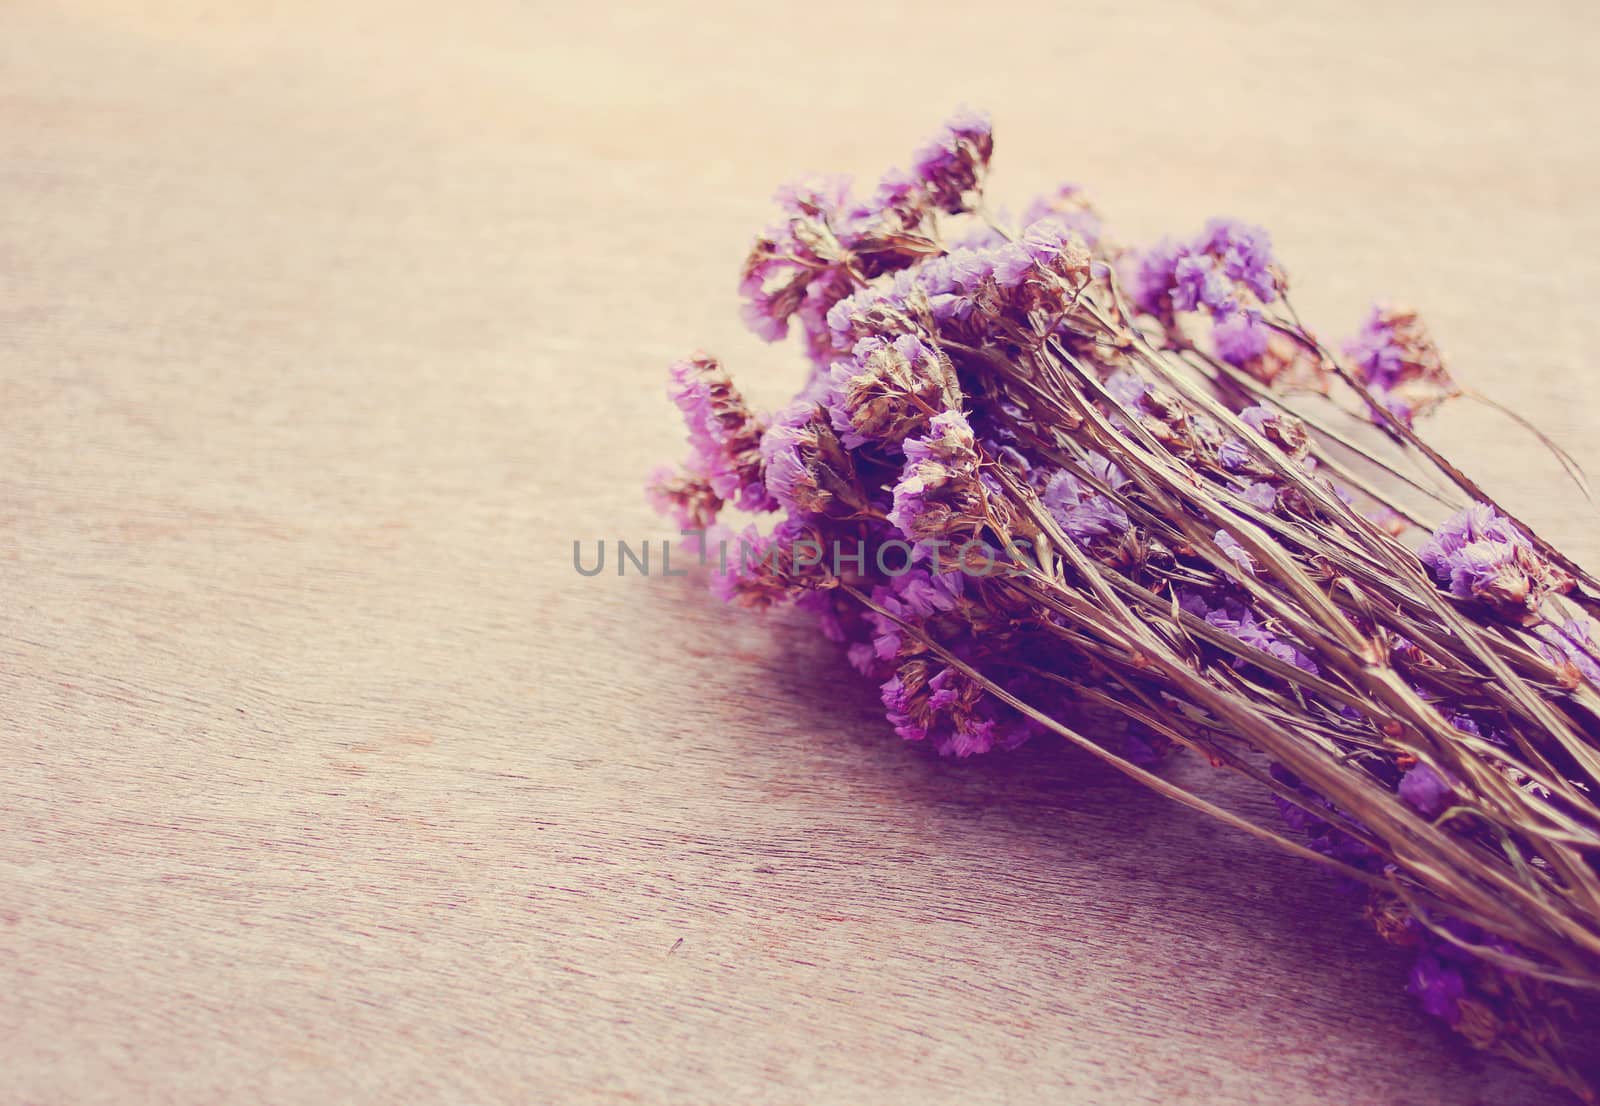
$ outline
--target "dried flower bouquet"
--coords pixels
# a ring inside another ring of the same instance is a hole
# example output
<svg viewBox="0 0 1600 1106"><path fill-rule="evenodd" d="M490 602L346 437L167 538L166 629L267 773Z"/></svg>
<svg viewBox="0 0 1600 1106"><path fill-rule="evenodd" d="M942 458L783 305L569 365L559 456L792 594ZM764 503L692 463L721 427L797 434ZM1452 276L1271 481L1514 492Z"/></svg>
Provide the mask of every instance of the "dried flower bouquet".
<svg viewBox="0 0 1600 1106"><path fill-rule="evenodd" d="M692 452L683 467L652 476L652 500L718 554L712 584L724 599L759 609L791 601L814 611L860 673L878 683L888 718L900 736L964 757L1054 733L1167 795L1339 870L1365 893L1367 915L1384 939L1415 951L1409 989L1476 1046L1503 1054L1594 1101L1568 1042L1583 1003L1600 985L1600 657L1584 616L1600 605L1600 583L1506 512L1413 431L1413 421L1460 391L1414 312L1380 308L1338 356L1300 323L1263 230L1217 219L1194 238L1137 250L1118 245L1074 186L1034 201L1016 223L989 209L984 188L994 140L987 117L964 112L863 201L832 177L781 190L782 219L756 240L742 274L747 323L768 341L797 330L811 369L795 403L770 417L751 412L718 362L701 354L672 366L671 394L687 421ZM1163 779L1159 760L1179 746L1246 775L1275 796L1284 824L1257 824ZM733 532L718 517L726 508L776 516L772 526Z"/></svg>

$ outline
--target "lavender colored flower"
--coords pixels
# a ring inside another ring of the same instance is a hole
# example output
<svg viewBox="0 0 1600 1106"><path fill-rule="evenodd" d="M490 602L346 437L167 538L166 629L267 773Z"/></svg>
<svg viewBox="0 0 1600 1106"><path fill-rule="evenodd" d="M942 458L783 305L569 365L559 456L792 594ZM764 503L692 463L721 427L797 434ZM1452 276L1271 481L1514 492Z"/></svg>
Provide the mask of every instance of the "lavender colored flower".
<svg viewBox="0 0 1600 1106"><path fill-rule="evenodd" d="M1105 382L1106 391L1119 405L1131 413L1144 413L1144 401L1152 390L1152 386L1144 379L1134 372L1124 370L1112 374Z"/></svg>
<svg viewBox="0 0 1600 1106"><path fill-rule="evenodd" d="M1098 539L1123 537L1132 527L1125 512L1112 500L1098 493L1090 486L1068 471L1060 470L1050 475L1040 500L1063 530L1079 545L1086 546Z"/></svg>
<svg viewBox="0 0 1600 1106"><path fill-rule="evenodd" d="M702 561L711 569L710 587L713 594L723 602L760 610L803 599L822 571L816 566L802 567L795 559L795 550L806 543L816 544L817 535L802 518L790 517L780 521L769 534L761 534L752 523L737 533L725 525L716 525L707 530L701 544ZM825 633L837 638L829 619L824 617L821 621Z"/></svg>
<svg viewBox="0 0 1600 1106"><path fill-rule="evenodd" d="M1220 318L1232 314L1239 306L1238 293L1241 289L1263 305L1277 300L1278 280L1266 231L1231 220L1215 219L1196 239L1182 244L1165 238L1124 266L1124 280L1137 309L1169 321L1172 311L1205 310Z"/></svg>
<svg viewBox="0 0 1600 1106"><path fill-rule="evenodd" d="M939 252L940 247L935 234L934 217L926 190L917 176L892 169L881 178L871 199L850 209L846 216L841 238L852 251L858 272L869 279L904 268Z"/></svg>
<svg viewBox="0 0 1600 1106"><path fill-rule="evenodd" d="M953 609L963 593L965 577L962 573L934 573L922 568L915 568L891 579L890 587L895 596L909 613L919 618L926 618L936 613Z"/></svg>
<svg viewBox="0 0 1600 1106"><path fill-rule="evenodd" d="M909 741L921 741L927 737L927 728L915 722L911 716L912 701L910 689L901 675L897 674L880 685L880 697L887 714L887 718L898 736Z"/></svg>
<svg viewBox="0 0 1600 1106"><path fill-rule="evenodd" d="M996 748L1014 748L1036 732L1036 728L1010 714L996 700L957 669L945 665L930 673L930 663L916 658L901 665L895 675L881 686L880 693L890 720L900 737L912 741L928 741L942 755L964 757L984 753Z"/></svg>
<svg viewBox="0 0 1600 1106"><path fill-rule="evenodd" d="M850 260L851 254L837 234L849 196L849 178L836 175L812 178L780 188L774 198L786 217L757 238L745 263L740 288L744 303L741 311L748 328L767 341L778 341L788 333L789 319L803 304L810 284Z"/></svg>
<svg viewBox="0 0 1600 1106"><path fill-rule="evenodd" d="M1252 505L1263 511L1270 511L1276 509L1278 497L1276 488L1271 484L1264 481L1253 481L1246 486L1243 493L1243 498Z"/></svg>
<svg viewBox="0 0 1600 1106"><path fill-rule="evenodd" d="M1315 662L1291 642L1281 639L1262 622L1251 607L1231 596L1215 601L1196 591L1185 589L1179 593L1179 605L1182 610L1229 634L1244 644L1314 674L1319 670ZM1244 664L1242 657L1235 664Z"/></svg>
<svg viewBox="0 0 1600 1106"><path fill-rule="evenodd" d="M947 120L940 132L917 152L913 159L913 175L922 183L935 207L952 214L969 210L969 197L981 190L993 147L992 124L987 113L963 109Z"/></svg>
<svg viewBox="0 0 1600 1106"><path fill-rule="evenodd" d="M1231 472L1246 472L1256 467L1254 455L1249 444L1238 438L1230 438L1218 448L1218 463Z"/></svg>
<svg viewBox="0 0 1600 1106"><path fill-rule="evenodd" d="M1419 550L1419 559L1432 570L1440 583L1449 585L1452 594L1467 599L1491 581L1494 574L1503 565L1514 565L1518 552L1527 546L1526 539L1515 527L1486 504L1479 503L1462 510L1441 525Z"/></svg>
<svg viewBox="0 0 1600 1106"><path fill-rule="evenodd" d="M962 412L946 411L930 420L927 434L904 442L906 460L901 478L893 490L893 505L887 520L913 541L944 536L952 524L963 519L977 520L978 490L976 444L972 430Z"/></svg>
<svg viewBox="0 0 1600 1106"><path fill-rule="evenodd" d="M1191 255L1180 258L1174 267L1171 297L1173 307L1180 311L1194 311L1202 307L1220 313L1231 310L1234 305L1232 290L1215 261L1209 257Z"/></svg>
<svg viewBox="0 0 1600 1106"><path fill-rule="evenodd" d="M1415 310L1376 305L1356 336L1343 346L1353 375L1372 393L1378 404L1406 425L1462 391L1449 374L1441 354Z"/></svg>
<svg viewBox="0 0 1600 1106"><path fill-rule="evenodd" d="M1020 283L1035 267L1034 259L1020 243L1006 243L991 252L992 265L991 272L994 279L999 285L1008 287Z"/></svg>
<svg viewBox="0 0 1600 1106"><path fill-rule="evenodd" d="M763 437L760 450L764 461L764 477L768 492L783 509L791 511L799 510L797 495L802 494L809 479L803 451L814 441L807 431L816 407L806 403L798 403L782 411Z"/></svg>
<svg viewBox="0 0 1600 1106"><path fill-rule="evenodd" d="M1139 311L1164 319L1169 318L1172 310L1172 295L1178 263L1187 256L1185 247L1172 239L1163 239L1148 249L1128 255L1131 260L1123 262L1123 279L1132 303Z"/></svg>
<svg viewBox="0 0 1600 1106"><path fill-rule="evenodd" d="M1241 409L1238 414L1239 419L1258 433L1267 436L1268 429L1279 416L1279 412L1275 409L1263 404L1254 404Z"/></svg>
<svg viewBox="0 0 1600 1106"><path fill-rule="evenodd" d="M646 478L646 499L657 513L673 520L678 527L685 530L704 529L713 524L724 502L712 489L703 472L693 471L699 460L692 455L683 472L669 466L657 466Z"/></svg>
<svg viewBox="0 0 1600 1106"><path fill-rule="evenodd" d="M1243 547L1231 533L1225 530L1218 530L1213 539L1227 557L1247 573L1254 574L1256 570L1256 562L1249 552Z"/></svg>
<svg viewBox="0 0 1600 1106"><path fill-rule="evenodd" d="M681 469L654 477L651 500L685 524L712 525L725 504L782 512L772 531L715 529L714 540L732 543L730 569L712 581L722 598L747 607L794 603L880 692L885 713L900 736L954 757L1012 747L1046 728L1005 703L1008 692L1087 739L1142 763L1175 740L1209 751L1218 763L1267 761L1283 817L1323 856L1429 896L1431 931L1395 893L1370 898L1368 916L1385 937L1418 953L1410 989L1475 1043L1516 1048L1553 1041L1540 1017L1557 1006L1453 942L1501 947L1447 917L1476 868L1512 871L1494 829L1510 828L1525 861L1552 875L1585 862L1548 810L1588 823L1591 764L1564 755L1561 743L1593 737L1579 682L1600 676L1600 660L1584 623L1558 628L1540 600L1575 584L1537 554L1544 549L1487 507L1464 513L1423 544L1417 561L1334 499L1367 516L1391 500L1376 472L1357 498L1318 467L1341 453L1272 406L1236 408L1241 389L1194 390L1207 352L1262 386L1329 390L1330 359L1280 304L1285 281L1264 231L1232 220L1212 220L1199 235L1137 253L1106 243L1098 217L1071 185L1030 205L1021 223L940 216L993 209L983 191L993 142L986 117L955 118L904 173L887 173L863 201L835 178L780 192L781 219L753 247L741 283L750 325L770 340L797 330L812 366L796 404L771 419L757 419L705 364L675 368L673 395L689 427L691 454ZM1350 362L1375 414L1409 420L1454 387L1414 316L1389 311L1367 321ZM1528 941L1527 959L1566 968L1570 911L1552 928L1553 904L1575 900L1562 880L1549 879L1539 902L1471 901L1473 916ZM1004 564L1010 539L1042 549L1040 521L1066 558L1040 557L1041 572L985 577L973 548ZM1400 754L1425 702L1452 723L1424 764ZM1441 818L1456 805L1484 807L1468 757L1498 774L1488 818ZM1470 847L1428 856L1416 850L1421 819ZM833 549L831 568L800 558L801 540ZM1445 607L1415 566L1465 601ZM1405 539L1414 524L1393 512L1383 523ZM1477 661L1498 654L1511 668L1490 673ZM1516 767L1537 762L1541 783ZM1396 701L1397 677L1415 693Z"/></svg>
<svg viewBox="0 0 1600 1106"><path fill-rule="evenodd" d="M956 408L961 401L960 386L946 356L908 332L890 341L867 337L856 344L851 359L834 363L825 402L842 444L850 450L871 442L896 452L906 438L926 430L931 413Z"/></svg>
<svg viewBox="0 0 1600 1106"><path fill-rule="evenodd" d="M1490 506L1480 502L1462 510L1441 525L1417 552L1422 563L1432 570L1435 579L1459 599L1479 599L1505 613L1521 616L1534 609L1545 594L1569 590L1573 581L1563 571L1543 561L1525 535Z"/></svg>
<svg viewBox="0 0 1600 1106"><path fill-rule="evenodd" d="M826 408L802 399L781 412L761 440L760 447L766 491L776 506L795 515L857 514L869 506L861 497L862 490L854 479L854 463L832 430Z"/></svg>
<svg viewBox="0 0 1600 1106"><path fill-rule="evenodd" d="M1195 251L1218 259L1222 270L1228 279L1247 288L1264 304L1271 304L1277 297L1277 284L1268 233L1263 229L1234 219L1212 219L1194 245Z"/></svg>
<svg viewBox="0 0 1600 1106"><path fill-rule="evenodd" d="M1043 311L1052 316L1059 316L1067 310L1072 295L1089 281L1091 256L1082 239L1061 220L1051 217L1028 224L1017 241L998 248L995 252L994 278L1001 288L1010 290L1004 304L1019 317L1027 317L1030 312Z"/></svg>
<svg viewBox="0 0 1600 1106"><path fill-rule="evenodd" d="M682 413L688 432L691 454L687 469L692 475L703 478L717 497L748 511L770 510L774 505L767 495L760 474L760 440L764 428L732 383L731 378L716 359L702 354L673 363L670 370L669 396Z"/></svg>
<svg viewBox="0 0 1600 1106"><path fill-rule="evenodd" d="M1270 330L1261 320L1260 313L1252 309L1233 311L1218 320L1213 330L1213 335L1217 356L1233 365L1242 366L1265 353L1268 349Z"/></svg>
<svg viewBox="0 0 1600 1106"><path fill-rule="evenodd" d="M701 557L710 565L709 586L713 595L723 603L735 603L739 601L741 583L749 583L771 548L771 539L762 535L753 523L738 532L725 525L717 524L707 529L701 540Z"/></svg>
<svg viewBox="0 0 1600 1106"><path fill-rule="evenodd" d="M1443 777L1427 764L1418 763L1404 773L1398 786L1398 792L1402 799L1427 817L1437 817L1453 802L1453 791Z"/></svg>
<svg viewBox="0 0 1600 1106"><path fill-rule="evenodd" d="M1087 454L1085 466L1089 473L1103 485L1113 490L1119 490L1127 486L1131 481L1124 471L1116 464L1099 452L1092 451Z"/></svg>

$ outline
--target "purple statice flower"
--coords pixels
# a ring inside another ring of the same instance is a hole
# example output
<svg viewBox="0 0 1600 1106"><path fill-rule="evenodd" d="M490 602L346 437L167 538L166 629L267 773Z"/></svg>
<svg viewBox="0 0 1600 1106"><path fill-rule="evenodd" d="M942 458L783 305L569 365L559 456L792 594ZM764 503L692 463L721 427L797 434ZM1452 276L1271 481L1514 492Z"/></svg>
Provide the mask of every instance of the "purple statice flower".
<svg viewBox="0 0 1600 1106"><path fill-rule="evenodd" d="M995 251L987 249L967 249L953 251L946 256L942 267L936 267L927 277L934 285L927 290L956 291L970 295L980 293L994 279L997 256Z"/></svg>
<svg viewBox="0 0 1600 1106"><path fill-rule="evenodd" d="M989 252L992 260L991 273L996 283L1001 287L1011 287L1020 283L1035 270L1035 260L1021 242L1005 244Z"/></svg>
<svg viewBox="0 0 1600 1106"><path fill-rule="evenodd" d="M825 407L801 398L778 414L761 440L760 453L766 490L775 505L793 515L857 514L870 506L863 488L855 480L854 462L832 429Z"/></svg>
<svg viewBox="0 0 1600 1106"><path fill-rule="evenodd" d="M1174 267L1172 288L1170 293L1172 305L1177 311L1195 311L1202 307L1219 314L1235 309L1232 291L1215 259L1189 254L1179 259Z"/></svg>
<svg viewBox="0 0 1600 1106"><path fill-rule="evenodd" d="M760 449L763 461L765 486L772 499L783 509L792 513L801 511L796 496L803 493L811 475L803 453L812 443L809 427L816 409L814 405L802 401L791 405L778 414L762 438Z"/></svg>
<svg viewBox="0 0 1600 1106"><path fill-rule="evenodd" d="M1219 447L1217 456L1219 465L1231 472L1243 472L1254 466L1254 456L1249 444L1238 438L1230 438Z"/></svg>
<svg viewBox="0 0 1600 1106"><path fill-rule="evenodd" d="M1242 309L1226 314L1215 323L1213 337L1217 356L1234 366L1242 366L1265 353L1268 349L1270 330L1261 320L1260 313L1253 309Z"/></svg>
<svg viewBox="0 0 1600 1106"><path fill-rule="evenodd" d="M1131 252L1123 265L1122 278L1134 306L1140 311L1161 318L1169 318L1172 308L1171 294L1176 280L1176 267L1186 255L1185 246L1173 240L1165 238L1143 251Z"/></svg>
<svg viewBox="0 0 1600 1106"><path fill-rule="evenodd" d="M1213 219L1199 236L1187 243L1165 239L1123 264L1123 280L1137 309L1169 321L1172 311L1194 311L1203 309L1220 319L1238 309L1237 291L1243 290L1261 304L1269 304L1278 298L1278 278L1270 250L1270 241L1265 231L1233 220Z"/></svg>
<svg viewBox="0 0 1600 1106"><path fill-rule="evenodd" d="M856 342L850 358L833 363L823 401L844 448L856 450L870 441L891 452L900 451L903 440L925 430L932 412L955 408L960 402L960 385L947 359L915 333L904 333L890 341L874 336Z"/></svg>
<svg viewBox="0 0 1600 1106"><path fill-rule="evenodd" d="M1277 297L1277 280L1273 270L1274 265L1268 233L1262 228L1231 219L1211 219L1193 246L1195 252L1217 259L1222 271L1229 280L1248 289L1264 304L1271 304Z"/></svg>
<svg viewBox="0 0 1600 1106"><path fill-rule="evenodd" d="M861 239L872 234L874 228L893 229L900 233L917 230L927 217L926 198L920 182L915 176L898 169L891 169L880 178L871 198L867 202L853 206L846 215L850 238L859 247Z"/></svg>
<svg viewBox="0 0 1600 1106"><path fill-rule="evenodd" d="M1425 763L1418 763L1404 773L1398 785L1399 796L1420 813L1430 818L1436 817L1452 804L1453 792L1450 786L1438 772Z"/></svg>
<svg viewBox="0 0 1600 1106"><path fill-rule="evenodd" d="M1039 731L1039 727L1003 706L954 667L942 667L924 679L921 663L905 666L880 686L880 693L889 720L902 739L931 743L940 755L962 757L984 753L996 748L1015 748ZM1013 694L1025 690L1021 685L1025 678L1011 678L1002 682Z"/></svg>
<svg viewBox="0 0 1600 1106"><path fill-rule="evenodd" d="M1478 503L1464 509L1446 521L1419 547L1418 558L1432 571L1436 580L1459 599L1480 599L1502 608L1525 609L1538 599L1541 587L1550 582L1551 572L1540 561L1530 541L1509 521L1488 504Z"/></svg>
<svg viewBox="0 0 1600 1106"><path fill-rule="evenodd" d="M1596 660L1597 647L1593 637L1592 625L1587 618L1576 616L1569 618L1560 628L1547 622L1537 628L1536 633L1546 643L1540 647L1546 658L1555 664L1570 664L1582 678L1600 689L1600 661Z"/></svg>
<svg viewBox="0 0 1600 1106"><path fill-rule="evenodd" d="M804 574L793 559L796 546L803 541L816 543L816 536L804 520L792 517L780 520L769 534L761 534L753 524L738 532L721 523L708 528L698 544L702 562L710 571L710 590L720 601L754 609L766 609L805 597L808 586L798 578ZM820 620L825 634L836 639L842 636L828 617ZM813 602L812 609L825 614Z"/></svg>
<svg viewBox="0 0 1600 1106"><path fill-rule="evenodd" d="M703 477L717 497L747 511L769 511L777 506L767 494L760 473L760 443L763 430L762 423L749 409L727 373L715 359L702 354L674 362L670 368L668 394L683 415L692 453L686 467L690 473Z"/></svg>
<svg viewBox="0 0 1600 1106"><path fill-rule="evenodd" d="M1184 588L1178 595L1180 609L1227 633L1246 645L1266 653L1315 675L1319 670L1312 659L1290 642L1277 636L1259 619L1254 609L1232 596L1226 596L1214 602L1198 591ZM1238 658L1234 664L1243 665L1245 658Z"/></svg>
<svg viewBox="0 0 1600 1106"><path fill-rule="evenodd" d="M961 109L947 121L939 132L914 154L912 174L922 185L934 206L940 210L954 214L970 210L968 197L981 189L993 148L992 124L988 113Z"/></svg>
<svg viewBox="0 0 1600 1106"><path fill-rule="evenodd" d="M1024 318L1037 311L1056 316L1066 310L1071 290L1088 282L1091 256L1082 240L1061 220L1051 217L1028 224L1016 242L1008 243L993 250L993 275L1002 309Z"/></svg>
<svg viewBox="0 0 1600 1106"><path fill-rule="evenodd" d="M827 321L828 314L834 305L851 294L856 286L854 278L841 268L835 268L806 284L805 294L795 312L794 317L799 323L805 353L815 368L824 370L839 351L834 345Z"/></svg>
<svg viewBox="0 0 1600 1106"><path fill-rule="evenodd" d="M701 556L709 567L709 589L720 602L731 604L738 602L741 583L748 583L770 550L771 539L761 534L754 524L747 525L741 532L722 524L709 527L702 538Z"/></svg>
<svg viewBox="0 0 1600 1106"><path fill-rule="evenodd" d="M1026 223L1018 243L1032 260L1042 267L1050 267L1070 244L1080 240L1069 225L1057 217L1052 216Z"/></svg>
<svg viewBox="0 0 1600 1106"><path fill-rule="evenodd" d="M937 573L918 566L900 575L892 577L888 583L875 586L871 594L872 602L893 618L872 610L866 613L865 620L871 631L869 642L873 660L877 662L892 661L899 655L902 643L902 627L894 618L916 625L940 613L954 609L963 593L964 577L959 573Z"/></svg>
<svg viewBox="0 0 1600 1106"><path fill-rule="evenodd" d="M953 609L963 594L965 576L960 573L934 573L919 567L891 578L890 588L894 596L910 614L922 618Z"/></svg>
<svg viewBox="0 0 1600 1106"><path fill-rule="evenodd" d="M970 456L974 446L974 438L971 426L962 412L953 410L943 412L931 419L927 435L905 442L905 454L908 461L914 463L929 461L949 462Z"/></svg>
<svg viewBox="0 0 1600 1106"><path fill-rule="evenodd" d="M853 212L855 220L870 220L888 211L899 211L908 219L920 216L922 200L919 181L915 176L898 169L891 169L880 178L871 201Z"/></svg>
<svg viewBox="0 0 1600 1106"><path fill-rule="evenodd" d="M1343 346L1352 373L1371 393L1378 404L1406 426L1460 392L1460 388L1449 374L1439 351L1417 313L1409 309L1376 305L1355 336Z"/></svg>
<svg viewBox="0 0 1600 1106"><path fill-rule="evenodd" d="M1271 484L1264 481L1253 481L1244 488L1243 498L1252 505L1263 511L1270 511L1275 509L1277 505L1277 489Z"/></svg>
<svg viewBox="0 0 1600 1106"><path fill-rule="evenodd" d="M1226 530L1218 530L1213 539L1227 557L1247 573L1254 574L1256 570L1256 562L1249 552L1243 547L1231 533Z"/></svg>
<svg viewBox="0 0 1600 1106"><path fill-rule="evenodd" d="M951 715L951 724L945 732L937 734L936 746L941 754L962 757L988 752L995 744L995 721L990 717L973 711L969 704L979 693L968 677L951 667L944 667L928 681L929 694L927 702L929 711Z"/></svg>
<svg viewBox="0 0 1600 1106"><path fill-rule="evenodd" d="M882 176L870 199L849 209L844 218L839 238L850 248L858 275L869 280L891 272L901 271L940 251L927 191L918 176L895 169Z"/></svg>
<svg viewBox="0 0 1600 1106"><path fill-rule="evenodd" d="M756 239L747 258L741 280L742 315L749 329L768 342L787 336L790 317L803 305L810 283L829 274L849 258L849 252L837 233L849 200L849 177L827 174L780 187L774 198L784 217Z"/></svg>
<svg viewBox="0 0 1600 1106"><path fill-rule="evenodd" d="M711 489L697 455L691 454L682 470L666 465L654 467L647 479L646 499L658 514L673 520L680 530L704 529L714 523L725 502Z"/></svg>
<svg viewBox="0 0 1600 1106"><path fill-rule="evenodd" d="M1131 481L1124 471L1107 457L1097 451L1090 451L1085 457L1085 466L1089 474L1110 490L1118 490L1128 485Z"/></svg>
<svg viewBox="0 0 1600 1106"><path fill-rule="evenodd" d="M1384 393L1392 390L1402 382L1406 371L1406 353L1394 313L1381 306L1375 306L1355 336L1345 343L1344 351L1350 360L1350 368L1360 381L1376 392Z"/></svg>
<svg viewBox="0 0 1600 1106"><path fill-rule="evenodd" d="M766 275L778 266L770 266L752 273L750 278L741 284L740 291L744 299L740 309L740 316L748 330L767 343L779 341L788 335L788 319L798 307L798 295L793 306L786 305L782 293L788 291L771 292L766 289Z"/></svg>
<svg viewBox="0 0 1600 1106"><path fill-rule="evenodd" d="M1254 404L1241 409L1238 414L1239 419L1258 433L1265 435L1273 420L1279 418L1279 412L1273 408L1263 404Z"/></svg>
<svg viewBox="0 0 1600 1106"><path fill-rule="evenodd" d="M893 505L886 519L912 541L937 536L955 509L948 500L953 492L958 497L975 495L976 481L975 440L971 426L959 410L942 412L930 420L926 435L905 440L904 447L906 461L900 479L893 489Z"/></svg>
<svg viewBox="0 0 1600 1106"><path fill-rule="evenodd" d="M1110 537L1117 538L1127 533L1131 527L1128 517L1114 501L1098 493L1090 486L1068 471L1058 470L1050 476L1041 495L1041 501L1062 529L1080 546L1086 546L1097 539Z"/></svg>
<svg viewBox="0 0 1600 1106"><path fill-rule="evenodd" d="M886 717L898 736L908 741L924 741L928 735L927 728L914 721L911 716L912 704L912 694L904 679L898 673L880 685L880 698L886 712Z"/></svg>
<svg viewBox="0 0 1600 1106"><path fill-rule="evenodd" d="M1460 971L1440 958L1434 951L1425 951L1418 956L1413 966L1407 988L1408 992L1418 999L1426 1012L1433 1016L1441 1018L1454 1027L1460 1019L1460 1001L1466 994L1465 981Z"/></svg>
<svg viewBox="0 0 1600 1106"><path fill-rule="evenodd" d="M1151 384L1136 373L1128 370L1121 370L1112 374L1105 382L1105 389L1112 399L1130 413L1138 414L1145 413L1144 401L1153 389Z"/></svg>

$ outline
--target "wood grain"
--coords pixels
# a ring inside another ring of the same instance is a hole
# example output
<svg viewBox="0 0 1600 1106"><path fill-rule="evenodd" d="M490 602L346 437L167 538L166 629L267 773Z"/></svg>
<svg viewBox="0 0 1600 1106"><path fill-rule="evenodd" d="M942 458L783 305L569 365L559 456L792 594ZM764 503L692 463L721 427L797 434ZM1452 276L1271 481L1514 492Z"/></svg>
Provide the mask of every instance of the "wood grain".
<svg viewBox="0 0 1600 1106"><path fill-rule="evenodd" d="M12 0L0 10L0 1042L0 1101L7 1103L1325 1103L1557 1102L1537 1085L1462 1049L1403 995L1404 964L1379 952L1329 881L1052 747L954 765L897 742L837 655L798 619L757 620L718 608L689 580L576 576L572 540L665 537L640 501L640 474L680 448L660 386L665 361L702 343L724 355L766 404L793 387L792 355L756 345L734 318L733 273L773 185L805 167L876 170L961 100L989 106L999 122L998 188L1020 200L1063 175L1083 182L1134 240L1227 211L1270 225L1308 316L1328 334L1350 330L1369 296L1394 295L1424 307L1468 382L1515 404L1597 468L1593 302L1600 293L1596 15L1577 4L1457 5L1428 14L1381 5L957 6L567 5L527 3L199 5ZM1600 536L1547 457L1505 420L1466 405L1443 414L1430 433L1553 538L1594 562Z"/></svg>

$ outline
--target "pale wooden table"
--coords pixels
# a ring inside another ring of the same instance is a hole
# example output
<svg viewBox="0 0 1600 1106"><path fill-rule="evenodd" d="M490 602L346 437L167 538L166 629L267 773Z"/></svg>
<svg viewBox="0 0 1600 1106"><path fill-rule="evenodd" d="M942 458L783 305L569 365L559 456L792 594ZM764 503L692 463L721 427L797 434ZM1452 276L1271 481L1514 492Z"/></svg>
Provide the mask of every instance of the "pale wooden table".
<svg viewBox="0 0 1600 1106"><path fill-rule="evenodd" d="M702 343L725 354L767 404L794 385L793 359L742 334L734 317L733 272L774 184L806 167L872 170L903 154L957 101L988 105L999 122L998 188L1019 200L1061 175L1085 181L1131 239L1230 211L1270 225L1310 318L1333 335L1379 293L1424 306L1467 381L1514 402L1598 468L1594 303L1599 292L1597 19L1576 5L1457 5L1428 16L1376 6L1188 4L1140 15L1121 5L953 8L725 4L623 12L548 3L173 5L9 1L0 23L0 1102L1344 1103L1557 1102L1527 1080L1468 1054L1401 994L1404 964L1380 952L1328 881L1048 745L981 763L940 763L888 733L872 696L799 618L762 622L719 609L687 580L576 577L571 540L663 535L637 491L643 470L680 449L661 383L665 361ZM1431 433L1557 539L1594 562L1597 529L1528 438L1479 409L1459 408Z"/></svg>

